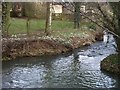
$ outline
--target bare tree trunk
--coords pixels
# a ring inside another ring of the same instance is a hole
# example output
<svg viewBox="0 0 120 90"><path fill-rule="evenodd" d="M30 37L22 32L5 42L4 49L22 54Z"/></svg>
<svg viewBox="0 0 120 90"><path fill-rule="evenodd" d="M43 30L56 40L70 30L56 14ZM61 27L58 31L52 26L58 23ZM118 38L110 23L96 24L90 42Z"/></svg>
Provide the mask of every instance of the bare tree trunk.
<svg viewBox="0 0 120 90"><path fill-rule="evenodd" d="M2 15L3 19L1 20L3 20L2 29L3 36L7 38L8 36L8 30L10 26L10 13L11 3L7 2L3 2L5 3L2 3Z"/></svg>
<svg viewBox="0 0 120 90"><path fill-rule="evenodd" d="M75 4L74 17L74 27L75 29L80 27L80 2L76 2L73 4Z"/></svg>
<svg viewBox="0 0 120 90"><path fill-rule="evenodd" d="M30 18L28 17L26 23L27 31L27 35L29 38L29 34L30 24Z"/></svg>
<svg viewBox="0 0 120 90"><path fill-rule="evenodd" d="M47 2L46 6L47 4L46 15L46 22L45 31L46 35L49 35L51 30L52 17L52 3L51 2Z"/></svg>

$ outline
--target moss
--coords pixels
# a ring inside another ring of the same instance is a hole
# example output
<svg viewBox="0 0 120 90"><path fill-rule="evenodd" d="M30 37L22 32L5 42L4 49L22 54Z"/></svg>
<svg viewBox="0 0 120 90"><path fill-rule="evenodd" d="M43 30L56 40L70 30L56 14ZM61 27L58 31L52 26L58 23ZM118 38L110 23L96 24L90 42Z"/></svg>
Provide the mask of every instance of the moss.
<svg viewBox="0 0 120 90"><path fill-rule="evenodd" d="M102 61L101 62L101 70L104 70L108 72L113 73L120 74L120 69L119 71L120 64L118 64L118 55L117 54L113 54L107 57Z"/></svg>
<svg viewBox="0 0 120 90"><path fill-rule="evenodd" d="M109 60L112 64L118 64L118 55L117 54L113 54L109 56L105 59Z"/></svg>

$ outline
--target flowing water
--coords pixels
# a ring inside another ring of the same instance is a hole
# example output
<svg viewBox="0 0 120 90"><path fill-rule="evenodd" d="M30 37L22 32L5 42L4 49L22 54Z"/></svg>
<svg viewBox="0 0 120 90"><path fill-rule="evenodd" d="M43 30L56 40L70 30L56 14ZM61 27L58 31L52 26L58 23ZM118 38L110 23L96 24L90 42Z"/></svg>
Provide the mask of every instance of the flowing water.
<svg viewBox="0 0 120 90"><path fill-rule="evenodd" d="M64 55L47 56L37 57L30 57L18 58L15 60L3 62L2 73L3 74L2 77L3 81L2 82L2 87L5 88L118 88L120 83L118 78L117 75L112 75L108 73L104 72L100 70L100 62L106 57L111 54L112 54L116 53L115 49L113 45L114 44L114 40L111 35L109 36L111 36L106 48L103 42L96 42L96 43L89 46L78 49L77 49L73 52L64 54ZM78 57L76 59L75 55L77 51L77 53Z"/></svg>

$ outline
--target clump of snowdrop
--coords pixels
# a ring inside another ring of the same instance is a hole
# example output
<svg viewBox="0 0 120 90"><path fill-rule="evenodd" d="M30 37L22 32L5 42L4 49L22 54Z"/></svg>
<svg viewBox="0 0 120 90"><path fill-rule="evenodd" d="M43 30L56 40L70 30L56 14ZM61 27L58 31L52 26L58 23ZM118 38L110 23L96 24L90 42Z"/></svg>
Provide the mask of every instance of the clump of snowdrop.
<svg viewBox="0 0 120 90"><path fill-rule="evenodd" d="M14 34L10 36L13 38L17 38L17 35Z"/></svg>

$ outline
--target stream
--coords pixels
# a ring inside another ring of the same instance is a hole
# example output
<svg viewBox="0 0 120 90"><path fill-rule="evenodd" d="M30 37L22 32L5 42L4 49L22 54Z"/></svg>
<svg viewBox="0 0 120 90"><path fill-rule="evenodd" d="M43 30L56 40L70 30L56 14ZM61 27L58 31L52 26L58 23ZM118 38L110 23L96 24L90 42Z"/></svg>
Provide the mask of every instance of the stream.
<svg viewBox="0 0 120 90"><path fill-rule="evenodd" d="M108 43L106 48L104 44L102 41L100 41L95 43L89 46L84 47L77 49L73 52L66 53L66 54L50 56L33 57L29 57L17 58L15 60L7 61L3 61L2 64L2 87L5 88L118 88L120 83L117 75L113 75L106 72L101 71L100 68L100 63L103 59L111 54L117 53L116 52L114 46L115 44L114 39L112 35L110 35L109 43ZM74 53L77 53L77 58L73 57L75 56Z"/></svg>

